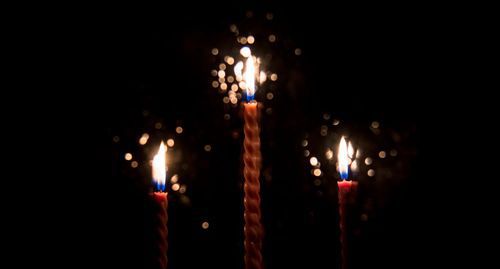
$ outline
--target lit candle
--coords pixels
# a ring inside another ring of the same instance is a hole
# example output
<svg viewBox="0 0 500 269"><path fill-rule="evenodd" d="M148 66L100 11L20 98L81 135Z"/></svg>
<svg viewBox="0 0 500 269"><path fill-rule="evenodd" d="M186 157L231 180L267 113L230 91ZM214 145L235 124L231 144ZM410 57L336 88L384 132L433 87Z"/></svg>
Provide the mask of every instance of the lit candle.
<svg viewBox="0 0 500 269"><path fill-rule="evenodd" d="M341 179L342 180L337 182L338 186L339 215L340 238L341 248L341 269L347 269L347 253L348 247L347 243L346 216L346 209L348 201L350 196L356 189L357 183L350 180L345 180L348 179L348 174L350 157L352 157L354 152L351 144L349 142L349 148L343 136L339 144L338 157L338 167Z"/></svg>
<svg viewBox="0 0 500 269"><path fill-rule="evenodd" d="M154 156L152 164L152 174L153 180L156 186L156 191L151 194L158 207L156 218L157 230L156 229L157 249L157 261L156 266L160 269L167 269L167 257L168 243L167 239L168 235L168 226L167 228L168 215L167 211L168 205L168 193L165 192L166 186L166 173L167 169L166 164L166 153L167 149L162 140L157 154Z"/></svg>
<svg viewBox="0 0 500 269"><path fill-rule="evenodd" d="M258 104L254 99L255 91L255 77L258 72L258 68L254 57L250 54L246 60L245 69L243 76L246 86L246 95L247 101L244 105L244 157L244 222L245 220L244 233L245 239L244 243L245 255L244 260L246 269L263 269L263 260L261 252L263 237L263 228L261 222L260 197L260 171L261 161L259 129L260 114Z"/></svg>

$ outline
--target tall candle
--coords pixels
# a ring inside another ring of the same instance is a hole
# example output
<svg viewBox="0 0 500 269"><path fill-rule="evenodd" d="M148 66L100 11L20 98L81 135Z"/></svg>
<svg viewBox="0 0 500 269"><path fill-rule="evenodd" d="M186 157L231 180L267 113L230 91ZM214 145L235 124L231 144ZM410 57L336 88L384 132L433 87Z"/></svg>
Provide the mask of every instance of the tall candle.
<svg viewBox="0 0 500 269"><path fill-rule="evenodd" d="M258 104L254 99L255 87L255 64L253 56L251 55L247 58L245 70L244 79L246 84L247 98L248 102L244 104L244 153L243 157L244 163L244 222L245 220L244 233L245 239L244 243L245 255L244 260L246 269L263 269L263 260L261 252L263 237L263 228L261 222L260 195L260 168L261 164L260 141L260 130L259 126L260 116Z"/></svg>
<svg viewBox="0 0 500 269"><path fill-rule="evenodd" d="M338 156L338 164L339 172L342 180L337 182L338 186L339 219L340 236L341 252L341 268L346 269L348 265L348 251L347 228L346 224L347 204L351 195L356 189L357 183L350 180L345 180L348 178L349 160L349 150L352 151L352 146L348 149L345 139L342 137L339 145Z"/></svg>
<svg viewBox="0 0 500 269"><path fill-rule="evenodd" d="M168 229L167 225L168 217L168 194L165 190L166 184L166 173L167 169L166 164L166 153L167 149L162 140L158 153L153 157L152 174L153 179L156 184L156 191L151 195L158 206L156 213L156 241L157 247L155 267L159 269L166 269L168 260L167 256L168 246Z"/></svg>

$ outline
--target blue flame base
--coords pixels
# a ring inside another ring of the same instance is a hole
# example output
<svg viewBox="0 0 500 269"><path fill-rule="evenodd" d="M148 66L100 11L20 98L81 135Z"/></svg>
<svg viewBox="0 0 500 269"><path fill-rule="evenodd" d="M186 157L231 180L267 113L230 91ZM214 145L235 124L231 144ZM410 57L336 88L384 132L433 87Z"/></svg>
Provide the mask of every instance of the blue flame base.
<svg viewBox="0 0 500 269"><path fill-rule="evenodd" d="M156 190L161 192L165 192L166 186L165 184L157 183L156 186Z"/></svg>
<svg viewBox="0 0 500 269"><path fill-rule="evenodd" d="M246 98L247 102L251 102L255 101L255 95L248 95L247 93Z"/></svg>

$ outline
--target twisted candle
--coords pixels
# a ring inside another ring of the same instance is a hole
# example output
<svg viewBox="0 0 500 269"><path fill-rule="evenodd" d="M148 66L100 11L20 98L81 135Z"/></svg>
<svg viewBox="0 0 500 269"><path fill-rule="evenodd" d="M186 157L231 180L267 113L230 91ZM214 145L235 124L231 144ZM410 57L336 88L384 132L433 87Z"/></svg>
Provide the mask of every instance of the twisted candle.
<svg viewBox="0 0 500 269"><path fill-rule="evenodd" d="M259 129L259 114L257 101L244 104L244 136L244 174L244 219L245 223L244 230L245 242L244 240L245 255L244 260L246 269L263 269L263 260L261 252L262 247L263 229L261 222L260 197L260 169L261 161Z"/></svg>
<svg viewBox="0 0 500 269"><path fill-rule="evenodd" d="M156 241L157 249L157 263L155 263L155 268L162 269L166 269L168 260L167 258L168 244L168 239L167 241L168 233L168 228L167 224L168 220L168 216L167 212L168 204L167 193L161 192L155 192L153 195L154 199L158 206L158 209L156 213L157 227L156 231L156 235L157 243Z"/></svg>

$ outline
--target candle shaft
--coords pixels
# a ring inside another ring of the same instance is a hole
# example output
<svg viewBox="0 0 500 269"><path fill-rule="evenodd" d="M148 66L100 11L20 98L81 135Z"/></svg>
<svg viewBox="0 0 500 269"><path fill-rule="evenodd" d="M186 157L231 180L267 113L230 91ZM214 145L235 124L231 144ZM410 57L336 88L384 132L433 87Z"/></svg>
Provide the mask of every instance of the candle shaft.
<svg viewBox="0 0 500 269"><path fill-rule="evenodd" d="M261 163L259 118L260 116L257 102L244 103L244 132L245 136L244 141L244 196L244 219L245 223L244 230L245 239L244 243L245 253L245 269L263 269L263 261L261 251L262 246L263 230L261 222L260 197L260 167Z"/></svg>
<svg viewBox="0 0 500 269"><path fill-rule="evenodd" d="M167 255L168 247L168 228L167 224L168 220L168 215L167 211L168 207L168 198L167 193L161 192L156 192L152 195L158 207L156 213L156 221L157 227L156 231L157 249L157 261L155 267L159 269L166 269L168 261Z"/></svg>
<svg viewBox="0 0 500 269"><path fill-rule="evenodd" d="M341 269L347 269L348 265L348 242L347 235L348 237L347 228L347 205L351 199L352 195L356 188L357 182L343 180L338 183L338 192L339 214L340 241L341 247Z"/></svg>

